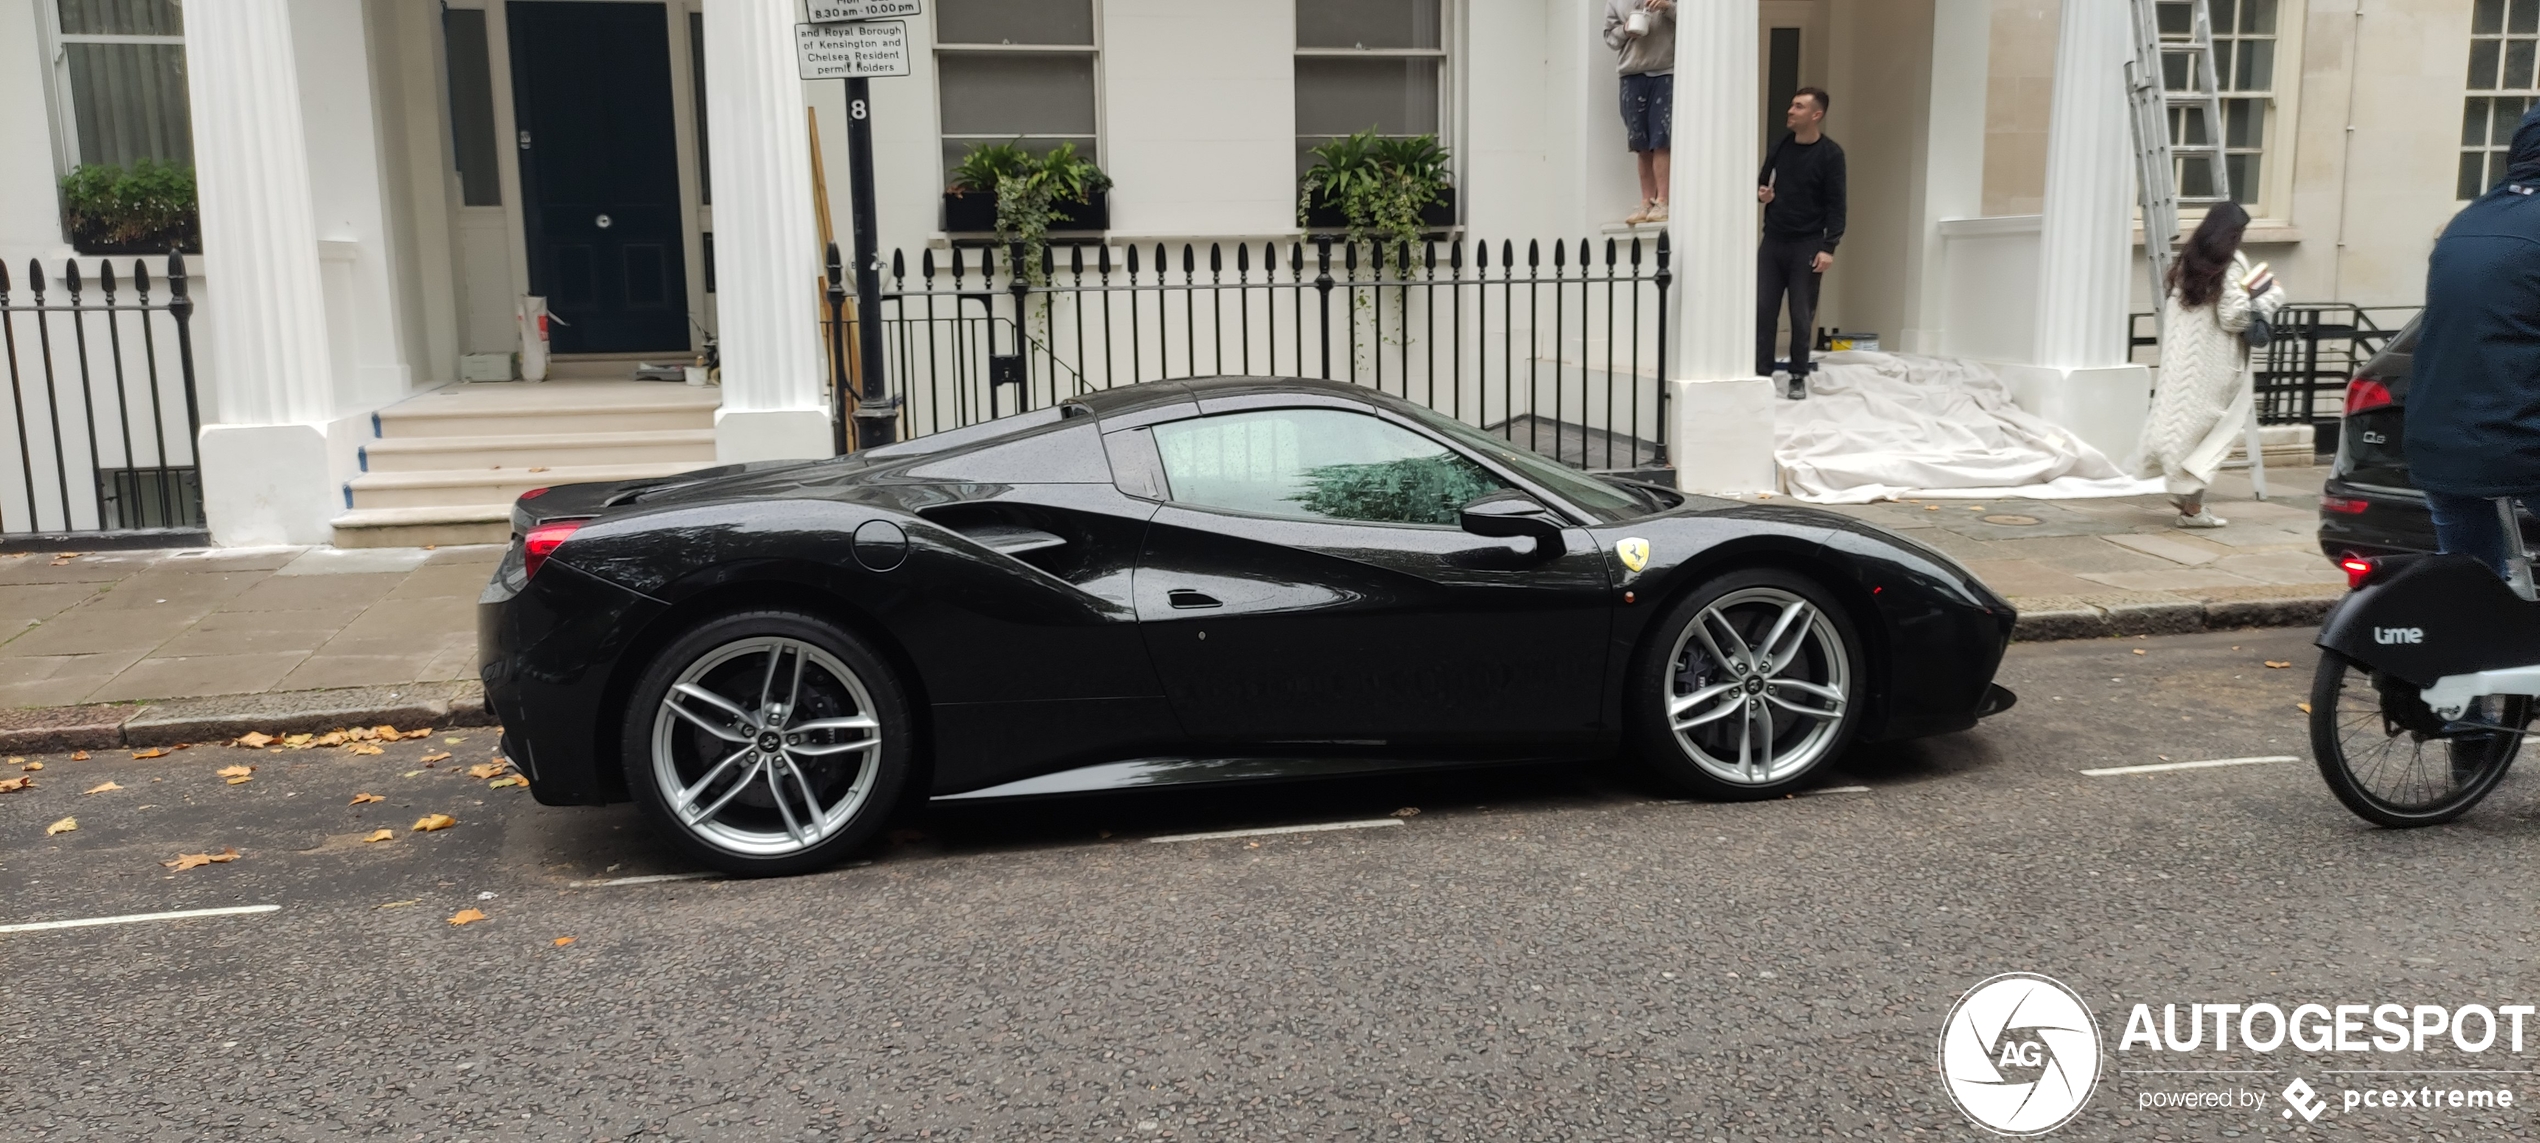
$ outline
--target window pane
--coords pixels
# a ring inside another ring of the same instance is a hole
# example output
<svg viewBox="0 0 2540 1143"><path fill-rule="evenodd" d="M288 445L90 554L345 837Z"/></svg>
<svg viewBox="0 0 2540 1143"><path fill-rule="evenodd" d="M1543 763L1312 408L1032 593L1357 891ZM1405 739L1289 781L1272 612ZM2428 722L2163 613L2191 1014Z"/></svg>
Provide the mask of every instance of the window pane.
<svg viewBox="0 0 2540 1143"><path fill-rule="evenodd" d="M2229 176L2232 201L2252 207L2258 204L2260 155L2244 153L2228 155L2226 159L2226 169Z"/></svg>
<svg viewBox="0 0 2540 1143"><path fill-rule="evenodd" d="M2272 63L2274 40L2251 40L2238 42L2232 81L2224 85L2227 90L2266 91L2272 88Z"/></svg>
<svg viewBox="0 0 2540 1143"><path fill-rule="evenodd" d="M2265 114L2269 100L2235 99L2224 102L2226 135L2224 144L2231 148L2258 148L2264 145Z"/></svg>
<svg viewBox="0 0 2540 1143"><path fill-rule="evenodd" d="M59 0L60 25L64 34L143 35L182 36L181 4L176 0Z"/></svg>
<svg viewBox="0 0 2540 1143"><path fill-rule="evenodd" d="M2466 84L2467 88L2472 91L2496 89L2496 78L2500 44L2494 40L2474 40L2471 45L2470 58Z"/></svg>
<svg viewBox="0 0 2540 1143"><path fill-rule="evenodd" d="M2487 123L2488 100L2478 97L2470 97L2466 102L2461 142L2463 146L2480 146L2486 142L2488 128Z"/></svg>
<svg viewBox="0 0 2540 1143"><path fill-rule="evenodd" d="M2247 0L2241 7L2239 28L2240 33L2271 36L2276 33L2276 18L2277 0ZM2218 10L2216 19L2219 25L2228 27Z"/></svg>
<svg viewBox="0 0 2540 1143"><path fill-rule="evenodd" d="M1405 136L1435 133L1439 128L1439 62L1433 58L1332 58L1300 57L1296 62L1296 129L1301 136L1341 136L1374 127L1380 134Z"/></svg>
<svg viewBox="0 0 2540 1143"><path fill-rule="evenodd" d="M449 9L443 12L454 157L465 206L500 206L493 98L483 10Z"/></svg>
<svg viewBox="0 0 2540 1143"><path fill-rule="evenodd" d="M2161 56L2164 88L2169 91L2178 92L2194 90L2196 85L2189 55L2182 53L2165 53Z"/></svg>
<svg viewBox="0 0 2540 1143"><path fill-rule="evenodd" d="M2507 32L2529 34L2540 30L2540 0L2512 0L2508 21Z"/></svg>
<svg viewBox="0 0 2540 1143"><path fill-rule="evenodd" d="M170 44L111 44L73 43L65 45L81 162L128 165L145 158L191 166L191 148L183 45Z"/></svg>
<svg viewBox="0 0 2540 1143"><path fill-rule="evenodd" d="M2494 108L2492 117L2490 142L2497 147L2508 147L2521 118L2527 111L2532 101L2528 99L2501 98L2489 100Z"/></svg>
<svg viewBox="0 0 2540 1143"><path fill-rule="evenodd" d="M1439 0L1297 0L1296 46L1308 48L1435 49L1442 46Z"/></svg>
<svg viewBox="0 0 2540 1143"><path fill-rule="evenodd" d="M2476 198L2483 192L2484 155L2479 152L2465 152L2461 156L2456 187L2456 198L2464 200Z"/></svg>
<svg viewBox="0 0 2540 1143"><path fill-rule="evenodd" d="M2205 123L2205 113L2201 107L2174 107L2170 109L2171 125L2171 138L2174 146L2204 146L2210 144L2211 138Z"/></svg>
<svg viewBox="0 0 2540 1143"><path fill-rule="evenodd" d="M1504 486L1476 463L1421 436L1366 415L1333 410L1297 409L1201 418L1156 427L1154 434L1175 501L1253 513L1392 523L1455 526L1464 503Z"/></svg>
<svg viewBox="0 0 2540 1143"><path fill-rule="evenodd" d="M2480 34L2494 34L2501 31L2503 22L2504 0L2477 0L2473 22L2473 32Z"/></svg>
<svg viewBox="0 0 2540 1143"><path fill-rule="evenodd" d="M1023 44L1093 46L1094 38L1091 0L935 0L938 43Z"/></svg>
<svg viewBox="0 0 2540 1143"><path fill-rule="evenodd" d="M2506 45L2503 73L2502 88L2510 90L2522 90L2531 88L2533 84L2535 42L2531 40L2509 40Z"/></svg>
<svg viewBox="0 0 2540 1143"><path fill-rule="evenodd" d="M1002 137L1032 134L1091 136L1095 130L1095 90L1093 59L1089 56L1010 53L988 54L947 53L938 56L942 129L945 135L990 135Z"/></svg>
<svg viewBox="0 0 2540 1143"><path fill-rule="evenodd" d="M2161 2L2156 7L2156 17L2160 33L2166 36L2186 37L2192 33L2192 4L2181 2Z"/></svg>
<svg viewBox="0 0 2540 1143"><path fill-rule="evenodd" d="M2183 196L2193 198L2212 196L2214 190L2209 157L2200 155L2192 158L2185 157L2179 158L2178 193Z"/></svg>
<svg viewBox="0 0 2540 1143"><path fill-rule="evenodd" d="M2213 32L2223 35L2229 35L2234 27L2235 16L2238 6L2234 0L2210 0L2209 9Z"/></svg>

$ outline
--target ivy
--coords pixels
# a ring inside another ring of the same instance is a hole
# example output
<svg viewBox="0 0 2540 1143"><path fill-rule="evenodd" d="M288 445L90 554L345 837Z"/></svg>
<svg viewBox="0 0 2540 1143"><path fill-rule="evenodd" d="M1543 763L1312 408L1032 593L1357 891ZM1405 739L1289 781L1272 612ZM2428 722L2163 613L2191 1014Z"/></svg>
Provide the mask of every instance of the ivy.
<svg viewBox="0 0 2540 1143"><path fill-rule="evenodd" d="M1108 189L1113 182L1097 165L1077 155L1073 143L1063 143L1044 156L1034 156L1015 143L976 146L955 166L951 189L956 193L994 193L997 197L996 230L999 240L1010 248L1020 247L1022 265L1016 269L1038 285L1047 235L1060 201L1089 204L1093 194Z"/></svg>
<svg viewBox="0 0 2540 1143"><path fill-rule="evenodd" d="M1407 138L1382 137L1374 127L1312 148L1317 162L1301 177L1298 216L1301 227L1318 199L1340 210L1348 227L1346 239L1352 244L1380 243L1382 249L1406 249L1418 245L1422 236L1421 211L1450 190L1449 155L1433 133Z"/></svg>

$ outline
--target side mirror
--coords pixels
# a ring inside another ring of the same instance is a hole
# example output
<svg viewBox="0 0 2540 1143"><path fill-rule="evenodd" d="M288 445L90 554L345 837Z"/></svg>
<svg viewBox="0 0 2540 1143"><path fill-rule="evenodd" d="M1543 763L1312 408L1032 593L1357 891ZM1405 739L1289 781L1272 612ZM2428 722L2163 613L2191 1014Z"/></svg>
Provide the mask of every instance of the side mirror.
<svg viewBox="0 0 2540 1143"><path fill-rule="evenodd" d="M1560 544L1564 524L1538 501L1520 490L1505 489L1482 496L1462 506L1459 523L1464 531L1476 535L1497 538L1533 538L1539 553Z"/></svg>

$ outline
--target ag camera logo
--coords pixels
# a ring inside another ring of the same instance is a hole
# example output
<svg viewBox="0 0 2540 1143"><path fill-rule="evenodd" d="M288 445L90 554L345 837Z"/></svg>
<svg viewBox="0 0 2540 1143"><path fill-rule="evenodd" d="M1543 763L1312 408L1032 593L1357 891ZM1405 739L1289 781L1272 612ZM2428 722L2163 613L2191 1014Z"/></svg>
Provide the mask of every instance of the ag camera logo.
<svg viewBox="0 0 2540 1143"><path fill-rule="evenodd" d="M2056 980L2034 973L2007 973L1984 980L1962 996L1949 1012L1939 1043L1939 1068L1953 1102L1976 1125L2006 1136L2037 1136L2054 1130L2071 1120L2088 1100L2102 1069L2100 1040L2094 1018L2077 994Z"/></svg>

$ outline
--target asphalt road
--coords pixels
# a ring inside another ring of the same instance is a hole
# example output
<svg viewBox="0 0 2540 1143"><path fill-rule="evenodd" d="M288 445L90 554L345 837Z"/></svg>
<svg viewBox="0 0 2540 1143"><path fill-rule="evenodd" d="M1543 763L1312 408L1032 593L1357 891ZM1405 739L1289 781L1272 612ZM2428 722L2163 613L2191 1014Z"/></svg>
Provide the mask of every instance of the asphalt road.
<svg viewBox="0 0 2540 1143"><path fill-rule="evenodd" d="M1868 788L1744 806L1678 802L1611 770L1509 771L929 812L865 864L781 881L585 882L682 871L627 809L548 809L457 770L490 754L490 733L457 730L369 755L198 747L158 759L45 757L34 788L0 795L0 924L270 903L274 912L0 934L0 1137L15 1139L1270 1139L1695 1140L1987 1138L1954 1107L1934 1059L1951 1004L1986 977L2027 970L2069 983L2096 1013L2104 1078L2058 1139L2491 1138L2529 1135L2526 1110L2347 1109L2344 1091L2405 1082L2539 1094L2527 1052L2294 1053L2116 1051L2133 1003L2530 1004L2540 780L2521 775L2455 826L2405 833L2368 829L2334 803L2308 764L2300 710L2314 657L2300 631L2015 646L2003 676L2023 702L1972 733L1857 755L1827 786ZM1391 827L1154 844L1156 834L1373 818ZM2304 760L2100 778L2083 768L2270 755ZM2300 1076L2333 1104L2315 1123L2291 1119L2278 1091ZM2145 1108L2158 1095L2247 1091L2256 1108ZM176 871L161 862L232 846L237 860ZM2400 1067L2512 1074L2360 1075ZM437 833L408 829L427 812L458 819ZM214 771L243 762L254 780L231 786Z"/></svg>

